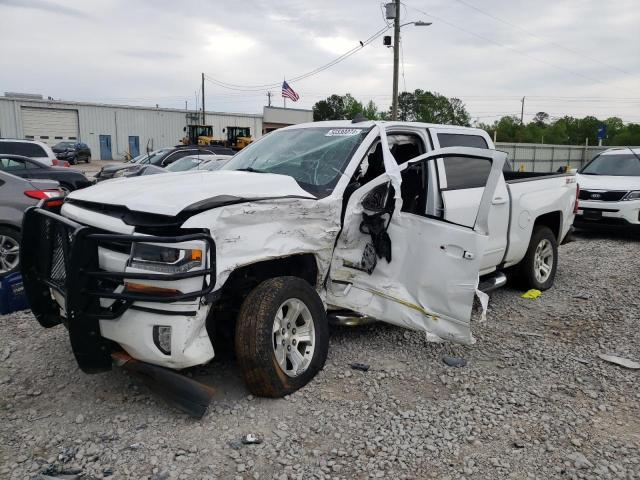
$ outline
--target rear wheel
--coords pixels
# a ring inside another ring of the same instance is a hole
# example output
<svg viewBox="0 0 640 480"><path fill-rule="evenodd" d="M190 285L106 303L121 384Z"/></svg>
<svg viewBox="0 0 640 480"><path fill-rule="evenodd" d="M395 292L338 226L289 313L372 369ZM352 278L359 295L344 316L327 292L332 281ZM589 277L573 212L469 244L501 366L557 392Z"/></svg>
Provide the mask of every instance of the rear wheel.
<svg viewBox="0 0 640 480"><path fill-rule="evenodd" d="M18 231L4 227L0 227L0 276L4 276L18 271L19 267L19 255L21 235Z"/></svg>
<svg viewBox="0 0 640 480"><path fill-rule="evenodd" d="M541 290L547 290L553 285L556 273L558 261L557 241L555 236L551 230L545 226L536 226L533 231L529 246L526 254L521 264L520 271L523 284L526 288Z"/></svg>
<svg viewBox="0 0 640 480"><path fill-rule="evenodd" d="M307 384L324 365L328 350L328 328L324 306L316 291L305 281L297 277L277 277L263 282L249 294L243 303L236 323L235 346L237 358L245 381L250 391L255 395L267 397L281 397L297 390Z"/></svg>

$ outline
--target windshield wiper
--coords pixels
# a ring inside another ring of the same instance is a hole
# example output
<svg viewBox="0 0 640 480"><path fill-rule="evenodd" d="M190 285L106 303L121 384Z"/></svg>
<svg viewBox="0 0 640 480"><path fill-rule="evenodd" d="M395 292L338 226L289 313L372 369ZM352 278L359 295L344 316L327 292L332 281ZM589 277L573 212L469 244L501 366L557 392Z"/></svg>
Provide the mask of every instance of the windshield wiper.
<svg viewBox="0 0 640 480"><path fill-rule="evenodd" d="M253 167L248 167L244 168L234 169L237 171L244 171L254 173L269 173L269 172L252 168Z"/></svg>
<svg viewBox="0 0 640 480"><path fill-rule="evenodd" d="M640 161L640 157L631 147L627 147L632 154Z"/></svg>

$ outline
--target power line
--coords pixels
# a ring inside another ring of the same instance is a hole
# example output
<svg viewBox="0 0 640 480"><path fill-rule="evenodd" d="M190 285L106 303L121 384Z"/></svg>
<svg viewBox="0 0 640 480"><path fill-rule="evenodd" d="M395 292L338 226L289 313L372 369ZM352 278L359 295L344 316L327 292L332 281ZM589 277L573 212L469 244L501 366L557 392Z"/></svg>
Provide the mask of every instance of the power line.
<svg viewBox="0 0 640 480"><path fill-rule="evenodd" d="M578 76L587 80L607 86L612 87L609 83L574 71L539 58L516 48L504 44L497 41L461 27L440 17L428 13L416 7L404 3L409 7L427 16L435 19L439 22L443 23L453 28L501 47L510 50L544 64L573 75Z"/></svg>
<svg viewBox="0 0 640 480"><path fill-rule="evenodd" d="M543 42L569 52L577 56L579 56L600 64L609 68L614 69L624 74L630 74L630 72L624 70L587 55L558 43L544 38L527 29L507 20L496 16L462 0L455 0L455 1L488 17L494 20L509 26Z"/></svg>
<svg viewBox="0 0 640 480"><path fill-rule="evenodd" d="M308 72L289 78L288 82L292 83L297 82L315 75L345 60L359 51L386 32L391 27L385 26L363 41L358 45L327 63ZM281 81L268 84L256 85L246 85L234 84L221 81L207 75L205 75L205 79L214 84L227 89L241 91L263 91L270 88L274 88L281 85Z"/></svg>

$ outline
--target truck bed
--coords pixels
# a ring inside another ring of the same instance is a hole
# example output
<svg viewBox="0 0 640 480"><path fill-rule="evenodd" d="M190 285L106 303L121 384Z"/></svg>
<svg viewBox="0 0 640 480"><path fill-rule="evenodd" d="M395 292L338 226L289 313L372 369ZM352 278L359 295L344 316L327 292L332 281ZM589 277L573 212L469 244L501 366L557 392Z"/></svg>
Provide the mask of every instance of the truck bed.
<svg viewBox="0 0 640 480"><path fill-rule="evenodd" d="M504 171L503 173L506 183L513 183L536 180L543 178L561 177L573 175L568 173L546 172L530 172L508 171Z"/></svg>

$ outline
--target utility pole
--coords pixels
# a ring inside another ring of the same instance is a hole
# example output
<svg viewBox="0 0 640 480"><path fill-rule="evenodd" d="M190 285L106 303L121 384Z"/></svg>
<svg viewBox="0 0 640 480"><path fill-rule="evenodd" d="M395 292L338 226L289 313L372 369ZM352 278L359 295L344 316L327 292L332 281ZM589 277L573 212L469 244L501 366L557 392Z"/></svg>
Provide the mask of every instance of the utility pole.
<svg viewBox="0 0 640 480"><path fill-rule="evenodd" d="M201 87L202 93L202 125L206 125L205 112L205 82L204 73L201 73L202 77L201 81L202 83Z"/></svg>
<svg viewBox="0 0 640 480"><path fill-rule="evenodd" d="M268 106L271 107L271 100L272 94L269 90L269 92L267 92L268 102Z"/></svg>
<svg viewBox="0 0 640 480"><path fill-rule="evenodd" d="M400 18L401 4L400 0L395 0L394 36L394 46L393 44L394 52L393 77L392 111L390 116L393 121L397 120L398 102L398 87L399 65L399 54L400 32Z"/></svg>
<svg viewBox="0 0 640 480"><path fill-rule="evenodd" d="M525 98L527 98L523 96L521 100L521 115L520 122L521 120L521 125L523 125L524 107L525 103Z"/></svg>

